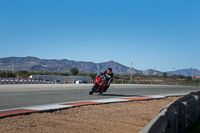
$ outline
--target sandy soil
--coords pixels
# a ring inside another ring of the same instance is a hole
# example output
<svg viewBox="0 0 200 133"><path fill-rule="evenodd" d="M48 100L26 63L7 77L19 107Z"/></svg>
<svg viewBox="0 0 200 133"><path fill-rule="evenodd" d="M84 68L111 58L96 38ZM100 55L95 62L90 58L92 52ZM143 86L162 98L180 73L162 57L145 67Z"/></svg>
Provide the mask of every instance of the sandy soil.
<svg viewBox="0 0 200 133"><path fill-rule="evenodd" d="M64 110L54 111L56 112L33 113L28 115L24 115L2 118L0 120L0 133L48 133L103 133L133 133L140 132L153 118L159 114L159 111L167 105L180 97L167 97L169 98L162 99L143 101L136 101L116 103L105 104L97 105L90 105L77 107Z"/></svg>

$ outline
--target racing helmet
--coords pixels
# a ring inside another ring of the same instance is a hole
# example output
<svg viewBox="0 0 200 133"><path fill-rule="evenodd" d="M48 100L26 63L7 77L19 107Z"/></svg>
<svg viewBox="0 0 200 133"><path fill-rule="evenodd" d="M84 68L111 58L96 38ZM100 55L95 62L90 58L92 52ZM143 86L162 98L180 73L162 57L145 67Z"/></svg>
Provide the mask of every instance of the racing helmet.
<svg viewBox="0 0 200 133"><path fill-rule="evenodd" d="M110 73L108 74L112 73L112 68L110 66L107 70L107 73Z"/></svg>

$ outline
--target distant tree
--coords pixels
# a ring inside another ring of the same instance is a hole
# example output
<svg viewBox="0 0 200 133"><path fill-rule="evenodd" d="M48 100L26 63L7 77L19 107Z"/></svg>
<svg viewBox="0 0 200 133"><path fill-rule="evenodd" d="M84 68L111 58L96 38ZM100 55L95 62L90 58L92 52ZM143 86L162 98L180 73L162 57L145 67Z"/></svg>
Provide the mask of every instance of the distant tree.
<svg viewBox="0 0 200 133"><path fill-rule="evenodd" d="M0 77L16 77L15 74L14 74L10 71L4 71L0 73Z"/></svg>
<svg viewBox="0 0 200 133"><path fill-rule="evenodd" d="M79 71L76 67L73 67L73 69L72 67L70 71L72 75L76 75L80 72Z"/></svg>
<svg viewBox="0 0 200 133"><path fill-rule="evenodd" d="M164 72L162 76L164 77L162 78L167 78L167 76L168 76L166 72Z"/></svg>
<svg viewBox="0 0 200 133"><path fill-rule="evenodd" d="M97 75L96 73L89 73L89 75L94 81Z"/></svg>
<svg viewBox="0 0 200 133"><path fill-rule="evenodd" d="M174 74L173 73L172 78L176 78L177 76L178 75Z"/></svg>
<svg viewBox="0 0 200 133"><path fill-rule="evenodd" d="M87 73L79 73L79 76L87 76L89 74Z"/></svg>
<svg viewBox="0 0 200 133"><path fill-rule="evenodd" d="M114 79L120 79L120 75L116 74L114 77Z"/></svg>
<svg viewBox="0 0 200 133"><path fill-rule="evenodd" d="M26 76L28 73L29 72L25 70L21 70L16 73L18 73L20 77L26 77Z"/></svg>
<svg viewBox="0 0 200 133"><path fill-rule="evenodd" d="M185 80L188 82L192 80L192 77L191 76L187 76Z"/></svg>
<svg viewBox="0 0 200 133"><path fill-rule="evenodd" d="M60 74L62 76L70 76L70 73L66 72ZM58 74L59 75L59 74Z"/></svg>
<svg viewBox="0 0 200 133"><path fill-rule="evenodd" d="M178 75L178 78L183 79L186 77L183 75Z"/></svg>

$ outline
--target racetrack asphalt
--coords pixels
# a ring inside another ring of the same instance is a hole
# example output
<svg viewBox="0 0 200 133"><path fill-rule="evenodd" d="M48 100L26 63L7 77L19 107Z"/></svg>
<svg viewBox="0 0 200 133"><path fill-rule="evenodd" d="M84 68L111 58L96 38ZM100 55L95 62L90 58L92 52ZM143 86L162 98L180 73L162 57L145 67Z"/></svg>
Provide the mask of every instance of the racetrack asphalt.
<svg viewBox="0 0 200 133"><path fill-rule="evenodd" d="M200 90L200 87L182 86L177 86L155 85L140 85L130 84L122 85L112 84L108 91L104 95L93 94L92 96L88 94L92 84L83 84L81 85L71 84L59 85L61 84L35 85L27 84L25 85L0 85L0 99L1 103L0 110L0 117L4 117L6 116L24 113L43 111L48 110L52 110L66 108L83 105L94 104L100 104L110 102L117 102L135 100L142 100L154 98L160 98L164 96L177 95L182 95L187 94L191 92L195 92Z"/></svg>

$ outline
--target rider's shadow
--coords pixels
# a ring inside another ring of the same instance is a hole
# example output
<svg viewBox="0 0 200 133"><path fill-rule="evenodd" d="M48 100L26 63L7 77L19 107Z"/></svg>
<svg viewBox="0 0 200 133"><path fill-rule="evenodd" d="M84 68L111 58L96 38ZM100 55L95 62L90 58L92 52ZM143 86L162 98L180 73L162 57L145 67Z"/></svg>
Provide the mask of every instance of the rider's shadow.
<svg viewBox="0 0 200 133"><path fill-rule="evenodd" d="M123 97L138 97L140 95L130 95L118 94L102 94L99 96L110 96Z"/></svg>

